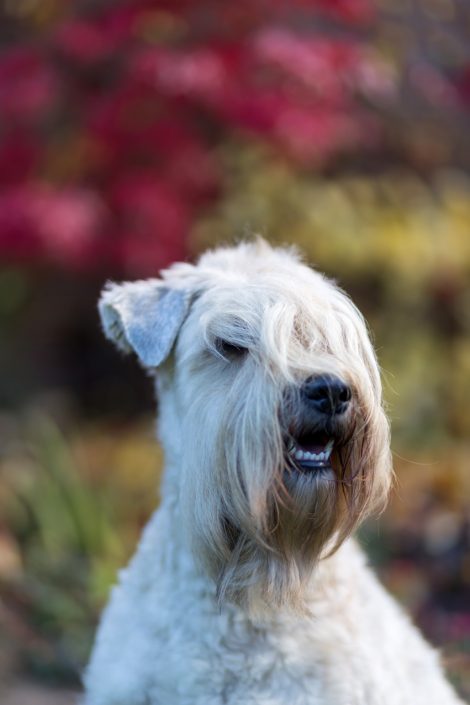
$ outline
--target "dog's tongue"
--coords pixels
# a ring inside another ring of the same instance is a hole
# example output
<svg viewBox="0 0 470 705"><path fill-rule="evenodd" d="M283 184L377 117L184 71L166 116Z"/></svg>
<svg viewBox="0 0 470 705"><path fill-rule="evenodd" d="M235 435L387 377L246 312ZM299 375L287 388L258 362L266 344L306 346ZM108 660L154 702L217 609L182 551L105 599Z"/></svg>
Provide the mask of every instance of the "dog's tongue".
<svg viewBox="0 0 470 705"><path fill-rule="evenodd" d="M299 447L304 451L316 454L323 452L330 439L326 434L321 433L313 434L299 438L297 442Z"/></svg>
<svg viewBox="0 0 470 705"><path fill-rule="evenodd" d="M318 454L325 451L326 446L324 445L314 444L310 444L306 445L302 444L302 450L315 454Z"/></svg>

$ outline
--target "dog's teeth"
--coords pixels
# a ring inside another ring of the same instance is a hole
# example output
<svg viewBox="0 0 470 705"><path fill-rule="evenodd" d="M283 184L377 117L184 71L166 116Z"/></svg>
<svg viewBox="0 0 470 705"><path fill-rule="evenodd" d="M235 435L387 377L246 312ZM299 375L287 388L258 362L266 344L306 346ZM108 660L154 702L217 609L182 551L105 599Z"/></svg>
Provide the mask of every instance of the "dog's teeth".
<svg viewBox="0 0 470 705"><path fill-rule="evenodd" d="M333 446L333 442L331 439L326 446L324 451L317 453L302 450L294 445L292 447L289 451L289 454L294 458L299 461L308 461L324 463L329 459Z"/></svg>

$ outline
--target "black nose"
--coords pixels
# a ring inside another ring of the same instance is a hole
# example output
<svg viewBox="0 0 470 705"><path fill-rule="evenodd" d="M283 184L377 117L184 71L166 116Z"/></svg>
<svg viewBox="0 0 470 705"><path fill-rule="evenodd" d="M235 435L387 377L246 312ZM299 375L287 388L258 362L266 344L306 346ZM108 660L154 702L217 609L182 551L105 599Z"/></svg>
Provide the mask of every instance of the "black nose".
<svg viewBox="0 0 470 705"><path fill-rule="evenodd" d="M302 387L302 394L307 403L319 413L327 415L338 415L344 413L348 407L351 396L351 390L343 381L332 375L322 375L308 378L304 383Z"/></svg>

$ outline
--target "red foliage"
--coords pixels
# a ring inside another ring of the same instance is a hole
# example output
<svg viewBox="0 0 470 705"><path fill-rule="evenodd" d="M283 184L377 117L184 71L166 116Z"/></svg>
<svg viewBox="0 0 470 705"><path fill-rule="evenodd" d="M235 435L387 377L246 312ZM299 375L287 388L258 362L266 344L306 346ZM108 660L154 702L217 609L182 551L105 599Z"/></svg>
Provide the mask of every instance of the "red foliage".
<svg viewBox="0 0 470 705"><path fill-rule="evenodd" d="M97 196L91 191L83 189L67 187L55 189L36 183L28 183L21 186L6 190L0 197L0 231L2 235L2 247L3 251L18 258L43 257L59 264L73 267L94 264L93 259L99 248L99 237L105 220L103 207Z"/></svg>
<svg viewBox="0 0 470 705"><path fill-rule="evenodd" d="M313 166L324 164L341 152L369 143L375 134L372 117L366 117L359 101L389 90L390 83L385 71L360 41L332 37L315 28L318 18L328 16L328 21L365 25L373 20L372 4L367 0L295 0L288 4L280 1L242 0L237 3L142 0L134 2L114 2L87 14L78 12L79 2L71 3L66 17L33 36L29 43L5 51L0 66L0 159L0 181L8 186L0 200L0 251L5 255L32 259L41 258L66 266L98 267L119 272L147 273L184 254L185 237L198 211L222 191L217 146L233 133L270 142L288 157Z"/></svg>
<svg viewBox="0 0 470 705"><path fill-rule="evenodd" d="M17 47L5 53L0 64L0 117L6 122L20 120L20 121L37 120L43 116L52 109L60 91L58 75L55 69L41 52L31 47Z"/></svg>

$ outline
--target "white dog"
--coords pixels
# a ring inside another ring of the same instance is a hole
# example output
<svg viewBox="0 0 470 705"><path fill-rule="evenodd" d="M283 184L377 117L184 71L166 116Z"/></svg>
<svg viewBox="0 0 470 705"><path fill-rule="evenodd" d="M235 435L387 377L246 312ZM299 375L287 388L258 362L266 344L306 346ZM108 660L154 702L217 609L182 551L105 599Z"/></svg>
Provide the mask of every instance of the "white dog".
<svg viewBox="0 0 470 705"><path fill-rule="evenodd" d="M175 264L158 279L108 286L99 304L105 333L125 352L134 351L143 365L156 376L159 405L159 435L167 458L161 505L147 527L136 555L122 575L103 617L85 679L88 705L453 705L461 702L445 679L438 658L367 567L364 556L350 536L361 519L385 503L391 478L388 422L382 408L379 370L362 316L343 292L321 275L302 264L292 251L272 249L262 241L206 253L197 265Z"/></svg>

